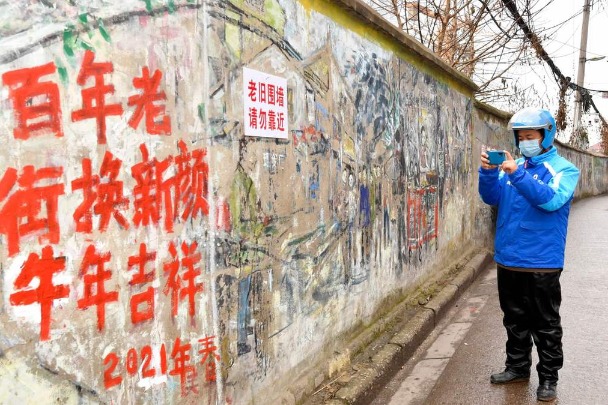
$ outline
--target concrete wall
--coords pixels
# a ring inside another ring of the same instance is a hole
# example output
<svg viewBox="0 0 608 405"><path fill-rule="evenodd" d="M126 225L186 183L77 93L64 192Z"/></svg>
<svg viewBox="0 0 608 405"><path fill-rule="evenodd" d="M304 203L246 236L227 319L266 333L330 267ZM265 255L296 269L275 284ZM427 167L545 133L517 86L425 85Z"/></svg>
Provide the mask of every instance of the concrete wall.
<svg viewBox="0 0 608 405"><path fill-rule="evenodd" d="M575 164L580 169L581 173L578 186L575 195L575 199L587 197L607 193L608 191L608 158L604 156L580 151L568 145L556 142L560 154Z"/></svg>
<svg viewBox="0 0 608 405"><path fill-rule="evenodd" d="M0 261L0 402L40 403L52 398L61 403L289 403L302 396L293 383L312 378L313 385L348 362L349 352L335 357L354 335L424 279L444 270L471 247L484 245L491 230L488 208L480 206L475 179L480 145L508 139L504 114L474 103L474 85L354 1L237 0L227 1L116 0L99 2L0 4L0 143ZM244 109L243 71L245 67L286 79L287 139L243 136L248 117ZM606 191L606 160L566 151L591 173L582 184L591 193Z"/></svg>

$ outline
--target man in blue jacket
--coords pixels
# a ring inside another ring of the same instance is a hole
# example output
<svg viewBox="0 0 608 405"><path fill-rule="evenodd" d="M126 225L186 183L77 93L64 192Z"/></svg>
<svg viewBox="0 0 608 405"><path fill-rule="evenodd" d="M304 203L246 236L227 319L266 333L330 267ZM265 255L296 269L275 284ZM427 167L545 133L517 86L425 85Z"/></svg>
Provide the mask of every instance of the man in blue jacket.
<svg viewBox="0 0 608 405"><path fill-rule="evenodd" d="M556 398L558 371L563 366L562 331L559 310L561 299L560 275L563 269L568 219L572 199L579 176L579 170L571 163L559 155L553 144L556 131L555 120L547 110L527 108L517 112L508 124L513 131L515 143L524 157L516 160L505 150L506 160L500 165L491 165L487 153L482 153L479 174L479 192L484 203L498 207L495 244L495 255L500 305L504 315L503 321L507 334L505 371L491 375L491 383L502 384L529 380L530 373L532 341L536 345L539 359L537 369L540 384L537 391L537 400L550 401Z"/></svg>

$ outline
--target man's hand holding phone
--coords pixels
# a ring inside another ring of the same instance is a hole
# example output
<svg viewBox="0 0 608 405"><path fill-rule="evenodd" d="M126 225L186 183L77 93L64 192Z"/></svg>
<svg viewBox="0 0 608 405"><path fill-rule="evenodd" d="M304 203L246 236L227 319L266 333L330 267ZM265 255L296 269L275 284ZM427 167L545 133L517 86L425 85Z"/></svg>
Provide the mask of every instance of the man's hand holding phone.
<svg viewBox="0 0 608 405"><path fill-rule="evenodd" d="M505 151L506 157L505 161L501 164L501 169L508 174L512 174L513 173L517 170L518 166L516 162L508 151Z"/></svg>
<svg viewBox="0 0 608 405"><path fill-rule="evenodd" d="M485 169L493 169L499 167L504 171L509 174L513 173L517 169L517 165L515 161L511 155L508 151L489 150L486 152L482 152L481 157L481 166Z"/></svg>

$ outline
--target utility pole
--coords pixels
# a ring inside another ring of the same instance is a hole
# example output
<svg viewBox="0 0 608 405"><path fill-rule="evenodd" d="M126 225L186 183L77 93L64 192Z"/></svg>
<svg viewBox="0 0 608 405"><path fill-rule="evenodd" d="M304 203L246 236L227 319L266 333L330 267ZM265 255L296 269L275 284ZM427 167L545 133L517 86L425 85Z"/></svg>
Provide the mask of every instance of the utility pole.
<svg viewBox="0 0 608 405"><path fill-rule="evenodd" d="M584 87L585 64L587 60L586 55L590 9L590 0L586 0L583 9L583 21L581 29L581 37L579 57L579 63L576 86ZM573 125L573 130L575 135L580 125L583 107L582 104L583 100L581 91L577 89L575 95L575 105Z"/></svg>

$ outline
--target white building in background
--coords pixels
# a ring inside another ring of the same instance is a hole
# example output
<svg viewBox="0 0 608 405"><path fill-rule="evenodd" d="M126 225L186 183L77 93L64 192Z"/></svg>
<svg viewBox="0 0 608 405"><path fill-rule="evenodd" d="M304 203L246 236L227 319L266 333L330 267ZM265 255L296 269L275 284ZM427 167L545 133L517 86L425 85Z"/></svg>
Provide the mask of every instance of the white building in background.
<svg viewBox="0 0 608 405"><path fill-rule="evenodd" d="M583 113L581 120L581 124L587 131L589 143L589 148L601 142L601 129L602 123L598 113L589 111L588 113Z"/></svg>

